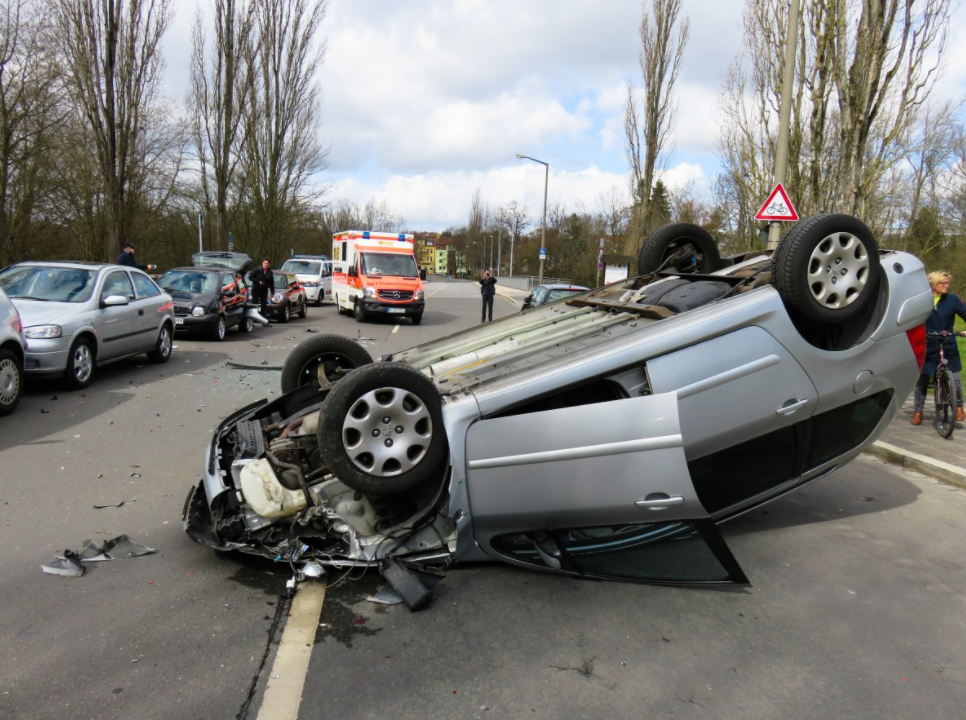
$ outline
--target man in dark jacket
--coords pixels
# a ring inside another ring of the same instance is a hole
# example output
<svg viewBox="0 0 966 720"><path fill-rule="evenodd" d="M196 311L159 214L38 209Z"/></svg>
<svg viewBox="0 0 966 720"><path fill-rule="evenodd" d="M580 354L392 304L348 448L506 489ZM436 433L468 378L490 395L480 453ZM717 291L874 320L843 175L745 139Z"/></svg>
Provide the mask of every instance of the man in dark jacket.
<svg viewBox="0 0 966 720"><path fill-rule="evenodd" d="M926 392L930 378L935 374L939 358L939 343L943 342L943 351L950 368L955 387L956 403L956 422L966 420L966 411L964 407L963 389L960 377L962 366L956 340L953 333L956 316L966 320L966 304L955 294L948 291L952 276L948 273L940 270L929 274L928 279L933 292L935 306L933 311L926 320L926 333L948 332L947 338L928 338L924 365L915 387L912 425L921 425Z"/></svg>
<svg viewBox="0 0 966 720"><path fill-rule="evenodd" d="M134 257L135 248L132 244L128 243L124 245L122 252L117 259L115 264L136 268L145 271L156 269L157 266L152 264L142 265L136 264Z"/></svg>
<svg viewBox="0 0 966 720"><path fill-rule="evenodd" d="M481 287L482 303L482 317L481 324L487 321L487 316L492 323L492 316L496 279L492 277L489 270L486 270L480 281Z"/></svg>
<svg viewBox="0 0 966 720"><path fill-rule="evenodd" d="M274 277L270 265L270 260L266 258L262 261L261 266L252 271L249 276L252 286L252 299L259 304L261 314L265 316L267 312L268 297L275 294Z"/></svg>

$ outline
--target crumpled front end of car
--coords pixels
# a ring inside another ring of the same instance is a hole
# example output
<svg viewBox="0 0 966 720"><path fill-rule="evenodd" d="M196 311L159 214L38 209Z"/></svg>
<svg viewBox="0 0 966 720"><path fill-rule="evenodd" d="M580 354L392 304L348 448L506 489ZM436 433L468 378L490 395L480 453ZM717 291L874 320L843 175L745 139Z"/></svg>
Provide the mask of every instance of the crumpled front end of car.
<svg viewBox="0 0 966 720"><path fill-rule="evenodd" d="M229 417L220 425L206 451L203 480L188 493L182 517L185 531L195 541L218 550L236 550L280 561L304 563L311 561L334 567L376 566L390 556L433 565L448 565L456 542L455 526L438 510L444 503L445 482L430 483L405 493L382 496L351 489L333 474L319 448L318 429L324 396L311 387L303 387L272 401L255 403Z"/></svg>

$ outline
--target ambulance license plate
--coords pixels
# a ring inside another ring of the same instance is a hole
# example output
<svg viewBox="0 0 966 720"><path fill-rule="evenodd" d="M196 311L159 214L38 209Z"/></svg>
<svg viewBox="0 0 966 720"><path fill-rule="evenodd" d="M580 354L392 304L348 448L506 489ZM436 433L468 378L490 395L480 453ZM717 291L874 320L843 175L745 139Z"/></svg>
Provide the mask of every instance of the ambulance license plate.
<svg viewBox="0 0 966 720"><path fill-rule="evenodd" d="M386 312L391 313L403 314L405 313L405 309L403 308L388 308Z"/></svg>

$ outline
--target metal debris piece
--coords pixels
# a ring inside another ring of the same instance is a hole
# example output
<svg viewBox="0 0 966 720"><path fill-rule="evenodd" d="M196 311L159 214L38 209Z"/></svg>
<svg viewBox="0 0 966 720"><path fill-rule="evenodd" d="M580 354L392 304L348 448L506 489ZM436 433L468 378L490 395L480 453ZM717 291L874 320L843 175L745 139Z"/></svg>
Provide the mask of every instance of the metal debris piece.
<svg viewBox="0 0 966 720"><path fill-rule="evenodd" d="M98 509L119 508L124 506L126 501L123 500L116 504L94 505L93 508Z"/></svg>
<svg viewBox="0 0 966 720"><path fill-rule="evenodd" d="M282 371L282 366L264 365L255 366L238 363L231 361L227 361L226 364L229 367L234 369L255 370Z"/></svg>
<svg viewBox="0 0 966 720"><path fill-rule="evenodd" d="M66 577L80 577L85 574L86 569L81 562L76 553L70 550L65 550L63 557L58 557L50 564L41 566L43 572Z"/></svg>

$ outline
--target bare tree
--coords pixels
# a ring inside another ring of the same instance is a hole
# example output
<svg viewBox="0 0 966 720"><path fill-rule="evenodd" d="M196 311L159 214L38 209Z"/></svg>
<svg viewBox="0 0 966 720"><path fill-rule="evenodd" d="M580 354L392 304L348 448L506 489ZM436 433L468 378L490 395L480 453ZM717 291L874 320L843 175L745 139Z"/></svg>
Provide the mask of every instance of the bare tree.
<svg viewBox="0 0 966 720"><path fill-rule="evenodd" d="M45 48L42 19L37 6L21 0L3 0L0 4L0 267L25 257L33 244L35 213L42 198L45 179L53 163L54 144L58 128L64 121L65 107L58 96L56 68Z"/></svg>
<svg viewBox="0 0 966 720"><path fill-rule="evenodd" d="M206 41L207 33L200 8L197 14L192 34L191 85L189 104L192 115L193 142L197 153L203 202L206 214L213 219L212 235L216 247L226 247L230 225L229 199L239 158L243 111L253 86L249 74L252 68L249 60L254 56L252 3L247 0L212 0L212 46L209 54Z"/></svg>
<svg viewBox="0 0 966 720"><path fill-rule="evenodd" d="M672 94L689 34L689 21L686 17L678 23L682 0L650 0L650 12L644 4L639 32L641 47L639 62L642 80L641 89L642 98L639 103L633 84L628 84L624 123L627 155L631 169L631 190L640 220L647 222L651 191L656 173L661 168L662 152L666 145L673 115Z"/></svg>
<svg viewBox="0 0 966 720"><path fill-rule="evenodd" d="M248 248L272 255L286 246L285 238L326 192L327 186L313 182L313 176L326 168L325 152L318 138L319 89L315 76L325 56L325 42L316 37L326 10L326 0L252 0L257 41L253 44L254 54L248 60L251 66L249 96L251 101L245 109L244 176L244 199L249 205Z"/></svg>
<svg viewBox="0 0 966 720"><path fill-rule="evenodd" d="M102 257L112 257L129 238L133 213L132 203L127 194L134 166L142 160L140 143L148 129L150 110L155 106L161 81L162 59L160 53L160 41L170 19L169 0L53 0L57 27L55 35L61 45L69 92L83 113L90 128L103 187L106 222L105 244L101 251Z"/></svg>

